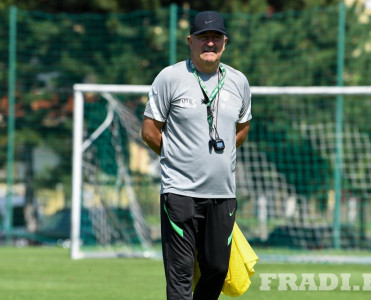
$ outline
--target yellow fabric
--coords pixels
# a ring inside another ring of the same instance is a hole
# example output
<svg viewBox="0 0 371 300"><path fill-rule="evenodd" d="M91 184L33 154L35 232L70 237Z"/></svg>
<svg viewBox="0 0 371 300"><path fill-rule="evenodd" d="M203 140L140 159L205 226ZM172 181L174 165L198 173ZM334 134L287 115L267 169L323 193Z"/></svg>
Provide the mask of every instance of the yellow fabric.
<svg viewBox="0 0 371 300"><path fill-rule="evenodd" d="M251 283L250 278L254 275L255 271L253 267L258 262L258 257L244 236L236 222L234 225L232 241L231 254L229 264L229 269L221 292L225 295L233 297L241 296L249 287Z"/></svg>
<svg viewBox="0 0 371 300"><path fill-rule="evenodd" d="M222 294L232 297L237 297L243 295L249 287L251 283L250 278L255 274L254 266L258 260L258 257L244 236L236 223L234 224L229 268L222 290ZM194 268L193 289L194 289L200 277L200 271L198 263L196 258Z"/></svg>

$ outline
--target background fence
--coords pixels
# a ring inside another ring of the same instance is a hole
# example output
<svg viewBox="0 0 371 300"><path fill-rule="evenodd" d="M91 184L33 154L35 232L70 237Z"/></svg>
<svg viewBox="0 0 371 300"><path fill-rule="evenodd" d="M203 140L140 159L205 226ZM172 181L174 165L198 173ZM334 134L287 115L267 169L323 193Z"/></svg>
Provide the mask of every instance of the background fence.
<svg viewBox="0 0 371 300"><path fill-rule="evenodd" d="M174 6L154 11L139 11L127 14L81 14L51 14L35 11L23 11L16 8L0 11L0 157L0 237L28 237L39 243L47 240L40 232L40 228L53 228L55 238L69 238L68 218L52 218L60 211L70 206L71 192L71 169L73 96L72 87L74 83L131 84L150 84L158 72L166 66L189 57L189 52L186 37L189 31L190 21L197 12ZM340 6L274 14L247 15L243 14L224 14L229 40L222 61L240 70L248 77L251 86L300 86L371 85L370 69L371 65L371 15L361 7L346 7ZM260 101L253 102L254 122L249 140L266 138L265 150L270 162L274 162L273 153L302 153L306 148L297 149L279 137L289 133L283 123L277 123L274 117L276 113L282 114L280 121L285 120L284 112L288 113L285 99L272 106L273 98ZM344 98L344 130L357 129L363 139L370 140L371 96L348 101ZM322 174L304 172L306 167L314 163L301 154L287 164L301 164L305 176L299 180L300 174L287 174L299 191L312 197L314 193L308 193L308 180L321 191L323 212L329 191L333 191L334 179ZM351 195L361 195L357 212L364 211L361 232L366 242L370 235L370 180L359 190L345 178L341 183L341 190L347 190L341 204L344 211L349 206ZM318 127L301 129L305 134L325 132L329 125L320 116L334 117L334 99L329 102L318 100L308 104L303 98L291 113L308 112L319 117ZM361 149L341 149L351 153L358 151L364 153L361 170L355 176L370 178L370 159L366 147ZM246 233L256 238L258 226L246 220ZM249 216L244 213L251 203L247 200L242 203L239 217L247 220ZM141 118L146 101L135 104L135 113ZM151 208L147 217L156 223L158 210ZM156 207L159 198L150 199L150 206ZM350 156L349 166L358 159L355 154ZM330 145L326 151L336 152L336 146ZM142 201L149 205L145 192ZM311 136L318 142L322 135ZM259 206L253 206L254 216ZM317 160L316 164L321 165L325 161Z"/></svg>

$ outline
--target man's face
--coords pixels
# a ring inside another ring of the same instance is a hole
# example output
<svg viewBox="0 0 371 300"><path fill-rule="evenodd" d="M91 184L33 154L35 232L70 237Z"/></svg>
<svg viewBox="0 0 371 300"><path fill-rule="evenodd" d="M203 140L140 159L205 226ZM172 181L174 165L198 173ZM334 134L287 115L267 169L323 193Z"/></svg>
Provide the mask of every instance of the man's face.
<svg viewBox="0 0 371 300"><path fill-rule="evenodd" d="M206 31L196 35L191 35L187 37L188 41L191 51L192 59L196 61L201 64L212 64L219 63L227 41L227 37L223 34L215 31Z"/></svg>

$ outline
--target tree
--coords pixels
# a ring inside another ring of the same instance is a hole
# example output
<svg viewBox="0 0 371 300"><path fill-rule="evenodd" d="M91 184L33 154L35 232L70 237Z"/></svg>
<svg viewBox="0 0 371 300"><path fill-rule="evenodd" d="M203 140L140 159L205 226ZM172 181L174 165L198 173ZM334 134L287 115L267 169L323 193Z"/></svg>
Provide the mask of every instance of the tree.
<svg viewBox="0 0 371 300"><path fill-rule="evenodd" d="M109 0L82 0L78 1L70 0L61 1L55 0L7 0L2 5L1 9L13 4L22 9L29 10L37 10L54 13L62 12L77 13L106 13L113 12L117 13L130 12L140 10L153 10L168 6L173 3L177 4L180 7L187 7L193 10L215 10L227 13L237 12L244 13L249 13L280 12L290 10L305 10L317 6L325 6L337 4L338 0L246 0L234 0L230 1L214 0L215 1L207 0L203 1L193 0L187 1L173 0L147 0L131 1Z"/></svg>

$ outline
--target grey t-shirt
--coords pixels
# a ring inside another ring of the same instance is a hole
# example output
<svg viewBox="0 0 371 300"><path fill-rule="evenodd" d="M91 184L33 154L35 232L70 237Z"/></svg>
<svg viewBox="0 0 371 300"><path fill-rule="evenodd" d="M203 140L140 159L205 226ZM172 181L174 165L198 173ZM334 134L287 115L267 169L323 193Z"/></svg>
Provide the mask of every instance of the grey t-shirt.
<svg viewBox="0 0 371 300"><path fill-rule="evenodd" d="M186 196L202 198L235 198L235 190L236 136L236 123L244 123L251 119L251 93L247 79L242 73L228 66L223 64L226 70L226 75L223 87L213 101L217 108L217 132L225 144L225 149L221 153L210 150L209 143L210 139L206 105L203 103L204 95L198 82L191 70L187 60L168 67L162 70L155 79L152 85L144 115L161 122L165 122L162 135L162 148L160 161L162 182L161 187L161 193L174 193ZM204 81L210 95L218 81L218 73L208 76L204 74L200 75Z"/></svg>

